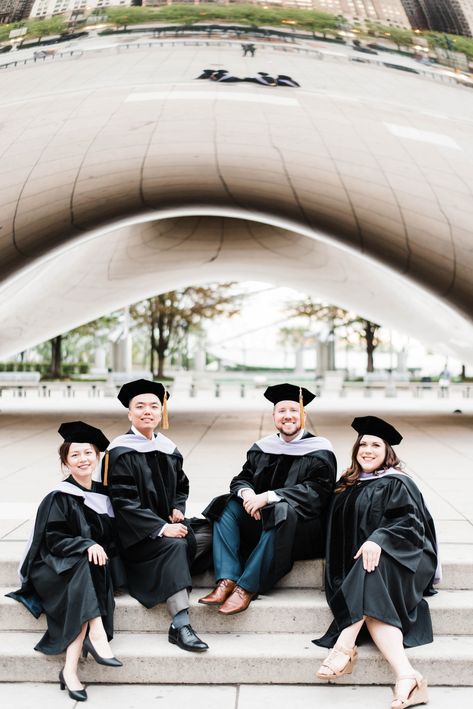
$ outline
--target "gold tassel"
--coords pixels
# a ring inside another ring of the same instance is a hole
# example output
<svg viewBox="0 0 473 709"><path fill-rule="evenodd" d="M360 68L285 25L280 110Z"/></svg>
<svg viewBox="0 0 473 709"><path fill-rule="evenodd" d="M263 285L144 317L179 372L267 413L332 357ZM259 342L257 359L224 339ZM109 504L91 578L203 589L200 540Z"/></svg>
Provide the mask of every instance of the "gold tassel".
<svg viewBox="0 0 473 709"><path fill-rule="evenodd" d="M304 405L303 400L302 387L299 387L299 399L300 415L300 419L301 427L303 427L305 422L305 418Z"/></svg>
<svg viewBox="0 0 473 709"><path fill-rule="evenodd" d="M108 480L109 458L109 451L107 450L104 457L103 464L103 484L104 486L108 486Z"/></svg>
<svg viewBox="0 0 473 709"><path fill-rule="evenodd" d="M169 427L168 415L167 408L167 391L165 390L163 399L162 416L162 428L166 431Z"/></svg>

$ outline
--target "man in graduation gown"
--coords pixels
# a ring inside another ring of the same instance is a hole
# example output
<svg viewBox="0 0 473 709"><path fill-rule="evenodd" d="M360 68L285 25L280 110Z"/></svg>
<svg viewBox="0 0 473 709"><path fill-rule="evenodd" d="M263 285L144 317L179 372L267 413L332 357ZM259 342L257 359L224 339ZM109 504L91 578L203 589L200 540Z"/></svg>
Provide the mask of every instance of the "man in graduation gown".
<svg viewBox="0 0 473 709"><path fill-rule="evenodd" d="M117 395L120 401L127 409L131 428L128 433L113 440L104 459L103 472L104 483L108 485L115 513L117 531L131 595L148 608L165 601L172 620L168 635L169 641L188 651L203 652L209 647L195 633L190 624L188 611L189 605L188 589L192 586L190 567L197 551L198 544L191 520L185 519L185 506L189 490L189 482L182 468L182 456L172 441L161 433L153 433L160 422L167 428L167 393L162 384L141 379L125 384Z"/></svg>
<svg viewBox="0 0 473 709"><path fill-rule="evenodd" d="M325 513L336 481L336 461L330 442L326 439L312 434L304 429L304 407L316 397L306 389L288 383L266 388L264 396L274 404L273 417L277 432L256 442L247 453L247 459L240 474L233 478L230 485L230 494L215 498L203 513L213 524L213 548L216 588L199 602L208 605L220 605L219 613L229 615L244 611L256 594L270 590L281 577L289 572L295 560L322 557L324 546Z"/></svg>

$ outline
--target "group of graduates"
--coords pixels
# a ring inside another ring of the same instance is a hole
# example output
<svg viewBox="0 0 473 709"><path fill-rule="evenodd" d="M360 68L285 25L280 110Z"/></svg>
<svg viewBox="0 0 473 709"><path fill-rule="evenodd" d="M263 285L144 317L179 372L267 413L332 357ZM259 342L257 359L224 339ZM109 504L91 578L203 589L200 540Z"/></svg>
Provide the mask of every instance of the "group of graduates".
<svg viewBox="0 0 473 709"><path fill-rule="evenodd" d="M403 438L392 425L372 415L355 418L352 425L357 434L350 467L337 481L335 456L330 441L305 429L305 406L315 398L309 390L289 383L268 387L263 395L272 403L275 432L252 444L240 473L231 480L228 494L213 499L199 518L186 518L185 508L190 484L183 470L183 457L173 442L156 428L167 428L168 393L161 383L139 379L123 385L117 397L127 410L130 429L110 442L100 430L80 421L62 423L58 431L64 440L58 452L65 477L41 502L20 569L22 587L8 595L24 604L37 618L44 610L48 629L35 648L49 656L65 652L65 664L59 675L60 687L78 702L88 698L78 675L79 656L90 653L98 664L121 667L109 644L113 636L114 589L124 588L147 609L165 602L170 618L168 641L186 651L205 652L209 646L195 633L189 618L189 592L194 574L214 566L216 586L198 601L225 616L245 611L258 594L269 592L292 567L295 560L326 557L326 598L335 618L325 634L314 643L331 649L316 675L327 682L352 672L364 634L371 637L393 669L397 679L392 709L399 709L427 702L427 682L411 665L404 648L432 642L432 628L428 605L422 596L434 594L433 583L439 572L434 524L415 481L405 472L393 448Z"/></svg>
<svg viewBox="0 0 473 709"><path fill-rule="evenodd" d="M280 75L272 76L266 72L257 72L255 75L242 78L235 75L225 69L204 69L196 79L205 80L209 80L221 83L236 83L241 82L254 83L266 86L275 86L300 87L300 84L291 77L287 75Z"/></svg>

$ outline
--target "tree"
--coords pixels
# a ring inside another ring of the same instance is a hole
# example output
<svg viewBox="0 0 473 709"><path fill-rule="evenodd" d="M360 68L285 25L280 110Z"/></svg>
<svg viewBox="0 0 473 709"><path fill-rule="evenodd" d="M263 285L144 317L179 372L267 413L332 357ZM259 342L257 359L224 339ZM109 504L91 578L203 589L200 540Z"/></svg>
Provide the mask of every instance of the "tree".
<svg viewBox="0 0 473 709"><path fill-rule="evenodd" d="M50 347L50 376L54 379L60 379L63 375L63 363L65 358L75 361L80 360L82 356L87 349L95 349L97 335L100 335L100 331L108 331L118 323L119 313L112 313L112 314L104 316L66 332L56 336L49 341ZM84 343L84 339L89 341Z"/></svg>
<svg viewBox="0 0 473 709"><path fill-rule="evenodd" d="M337 306L314 302L311 298L306 298L305 300L293 303L290 307L290 311L293 317L306 317L312 320L322 321L327 323L331 334L333 334L335 330L343 328L347 331L355 332L365 343L367 358L367 365L366 372L374 372L374 362L373 358L374 352L379 343L377 335L380 326L345 309Z"/></svg>
<svg viewBox="0 0 473 709"><path fill-rule="evenodd" d="M199 287L190 287L160 294L136 304L130 308L131 316L137 326L146 328L149 336L150 368L154 377L163 378L166 358L178 350L187 339L190 332L197 330L204 319L213 319L220 316L231 317L239 311L238 299L233 290L234 283L226 283L218 285L213 284Z"/></svg>
<svg viewBox="0 0 473 709"><path fill-rule="evenodd" d="M58 35L66 31L67 25L63 16L56 16L46 20L31 20L26 22L27 32L27 36L37 38L41 41L41 37Z"/></svg>
<svg viewBox="0 0 473 709"><path fill-rule="evenodd" d="M385 34L389 35L389 39L395 43L399 51L401 50L401 47L408 48L413 45L413 35L412 31L405 29L400 28L390 27Z"/></svg>

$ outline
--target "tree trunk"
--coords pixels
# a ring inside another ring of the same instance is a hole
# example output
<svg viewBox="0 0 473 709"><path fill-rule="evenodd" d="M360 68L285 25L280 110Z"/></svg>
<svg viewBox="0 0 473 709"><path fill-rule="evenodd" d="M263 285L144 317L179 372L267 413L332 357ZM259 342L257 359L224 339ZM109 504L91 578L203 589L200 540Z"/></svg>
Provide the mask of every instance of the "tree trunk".
<svg viewBox="0 0 473 709"><path fill-rule="evenodd" d="M158 340L155 346L158 358L158 367L157 378L159 379L163 378L164 374L164 368L166 353L168 345L169 339L165 337L164 331L166 326L164 313L160 312L158 316L157 322L158 332Z"/></svg>
<svg viewBox="0 0 473 709"><path fill-rule="evenodd" d="M154 379L155 369L154 365L155 361L155 356L156 344L154 327L155 323L153 318L151 318L150 331L150 370Z"/></svg>
<svg viewBox="0 0 473 709"><path fill-rule="evenodd" d="M375 342L375 336L378 326L371 322L364 320L364 327L366 343L367 363L367 372L370 373L374 372L374 359L373 355L376 347Z"/></svg>
<svg viewBox="0 0 473 709"><path fill-rule="evenodd" d="M51 374L52 378L59 379L62 375L62 335L59 335L51 340Z"/></svg>

